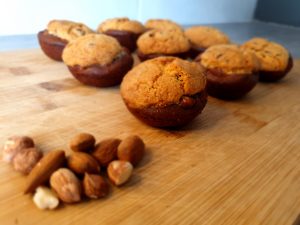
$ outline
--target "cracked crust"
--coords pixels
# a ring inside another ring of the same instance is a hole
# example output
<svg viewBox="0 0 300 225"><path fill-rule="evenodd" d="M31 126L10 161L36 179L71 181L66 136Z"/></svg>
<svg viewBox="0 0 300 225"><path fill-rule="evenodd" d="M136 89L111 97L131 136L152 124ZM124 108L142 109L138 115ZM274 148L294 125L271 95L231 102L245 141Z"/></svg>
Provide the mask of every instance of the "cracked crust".
<svg viewBox="0 0 300 225"><path fill-rule="evenodd" d="M159 57L154 59L145 61L134 68L126 74L121 85L121 94L127 105L131 108L141 108L153 106L157 106L160 107L179 103L181 98L186 95L191 96L204 91L206 84L206 80L203 68L197 63L191 62L173 57Z"/></svg>
<svg viewBox="0 0 300 225"><path fill-rule="evenodd" d="M212 27L202 26L195 26L189 28L185 30L185 34L189 39L194 46L202 48L207 48L214 45L221 44L229 44L230 40L228 36L224 33L217 29Z"/></svg>
<svg viewBox="0 0 300 225"><path fill-rule="evenodd" d="M82 67L86 67L92 65L102 65L100 66L106 65L112 62L124 53L124 50L115 38L102 34L89 34L76 39L69 43L64 49L62 57L64 62L69 66L73 66L78 65Z"/></svg>
<svg viewBox="0 0 300 225"><path fill-rule="evenodd" d="M136 34L140 34L144 32L145 31L145 27L139 22L135 20L129 20L129 19L125 17L126 18L117 18L109 19L105 21L100 24L97 31L100 32L106 32L110 30L114 30L127 31L132 32Z"/></svg>
<svg viewBox="0 0 300 225"><path fill-rule="evenodd" d="M137 41L137 45L140 52L144 54L153 54L157 53L162 54L176 54L186 52L190 49L190 45L189 41L182 32L166 30L162 31L163 30L151 30L141 35Z"/></svg>
<svg viewBox="0 0 300 225"><path fill-rule="evenodd" d="M68 41L71 41L76 39L87 34L94 33L94 31L85 25L81 23L78 23L66 20L53 20L48 23L47 29L48 33L55 36Z"/></svg>
<svg viewBox="0 0 300 225"><path fill-rule="evenodd" d="M181 31L181 32L183 31L180 25L173 21L165 19L150 19L145 23L145 27L149 29L167 30L172 30Z"/></svg>
<svg viewBox="0 0 300 225"><path fill-rule="evenodd" d="M284 47L277 43L266 40L268 39L258 38L254 38L244 43L241 47L242 49L246 49L254 53L259 60L261 65L261 70L266 71L283 71L287 68L289 59L289 53Z"/></svg>

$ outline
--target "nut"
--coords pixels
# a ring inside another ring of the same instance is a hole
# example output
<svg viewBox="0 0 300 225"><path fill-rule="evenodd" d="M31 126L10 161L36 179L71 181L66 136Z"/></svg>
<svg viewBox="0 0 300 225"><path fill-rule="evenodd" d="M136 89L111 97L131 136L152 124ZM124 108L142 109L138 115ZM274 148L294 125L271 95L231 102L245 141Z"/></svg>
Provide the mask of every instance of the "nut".
<svg viewBox="0 0 300 225"><path fill-rule="evenodd" d="M69 168L70 169L74 172L78 174L91 173L99 173L100 171L100 167L96 159L94 158L90 155L86 153L80 152L74 152L74 153L70 155L67 159L67 163Z"/></svg>
<svg viewBox="0 0 300 225"><path fill-rule="evenodd" d="M120 145L121 140L114 138L111 138L103 140L101 142L97 144L92 154L97 160L100 164L100 165L105 167L112 161L117 158L117 150L119 143Z"/></svg>
<svg viewBox="0 0 300 225"><path fill-rule="evenodd" d="M128 181L132 173L133 169L133 167L131 163L126 161L115 160L110 163L107 169L109 179L113 182L112 183L116 185L117 186L119 186L123 184Z"/></svg>
<svg viewBox="0 0 300 225"><path fill-rule="evenodd" d="M36 189L36 192L33 197L33 200L36 206L40 209L55 209L59 204L59 200L55 193L50 189L46 187L41 186Z"/></svg>
<svg viewBox="0 0 300 225"><path fill-rule="evenodd" d="M72 139L70 142L70 147L73 151L78 152L87 152L93 150L95 143L95 139L93 135L86 133L81 133L72 138Z"/></svg>
<svg viewBox="0 0 300 225"><path fill-rule="evenodd" d="M118 147L118 149L117 154L119 159L124 161L128 161L134 166L136 166L142 159L144 155L145 149L145 145L143 141L139 136L133 135L131 136L129 136L122 141Z"/></svg>
<svg viewBox="0 0 300 225"><path fill-rule="evenodd" d="M52 189L56 192L58 196L63 202L68 203L75 203L80 201L81 199L81 184L77 177L75 175L71 170L64 168L60 168L51 175L50 180L50 185Z"/></svg>
<svg viewBox="0 0 300 225"><path fill-rule="evenodd" d="M85 174L83 184L84 192L87 197L95 199L101 198L107 196L109 192L109 185L102 176L98 175L94 175L86 173Z"/></svg>
<svg viewBox="0 0 300 225"><path fill-rule="evenodd" d="M32 192L39 186L48 181L52 173L56 170L62 166L65 160L65 152L62 150L55 150L57 151L52 151L43 157L36 165L32 170L29 175L27 179L27 183L26 184L24 193L26 194Z"/></svg>
<svg viewBox="0 0 300 225"><path fill-rule="evenodd" d="M25 148L30 148L34 147L34 142L32 139L32 138L25 136L13 136L9 138L8 138L4 145L2 153L2 160L6 162L12 162L13 159L18 152Z"/></svg>
<svg viewBox="0 0 300 225"><path fill-rule="evenodd" d="M36 148L25 148L27 149L22 149L13 159L13 165L15 170L22 173L26 175L29 174L34 167L42 157L43 155L41 151Z"/></svg>

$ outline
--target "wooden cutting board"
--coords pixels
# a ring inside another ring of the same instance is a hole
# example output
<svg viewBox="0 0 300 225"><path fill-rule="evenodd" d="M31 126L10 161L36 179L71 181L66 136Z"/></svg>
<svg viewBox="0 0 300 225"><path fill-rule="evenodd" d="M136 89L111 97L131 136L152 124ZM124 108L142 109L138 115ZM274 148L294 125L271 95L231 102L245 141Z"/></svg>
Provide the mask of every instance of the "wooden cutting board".
<svg viewBox="0 0 300 225"><path fill-rule="evenodd" d="M63 206L54 211L41 211L33 204L31 196L22 194L25 177L13 171L12 166L0 162L0 225L18 224L149 224L254 225L258 224L281 225L290 225L300 212L300 61L295 61L295 67L285 80L274 84L259 84L246 98L235 101L223 101L211 98L203 112L192 124L178 131L156 129L140 123L128 112L121 99L118 87L110 88L93 88L82 85L72 78L64 64L52 61L44 56L39 49L26 51L0 53L0 144L9 136L17 134L26 134L32 136L40 148L45 152L62 147L68 152L68 142L73 135L79 132L89 132L95 134L98 140L109 137L123 138L129 134L138 134L143 138L147 146L147 154L140 166L136 169L130 182L121 188L113 188L109 198Z"/></svg>

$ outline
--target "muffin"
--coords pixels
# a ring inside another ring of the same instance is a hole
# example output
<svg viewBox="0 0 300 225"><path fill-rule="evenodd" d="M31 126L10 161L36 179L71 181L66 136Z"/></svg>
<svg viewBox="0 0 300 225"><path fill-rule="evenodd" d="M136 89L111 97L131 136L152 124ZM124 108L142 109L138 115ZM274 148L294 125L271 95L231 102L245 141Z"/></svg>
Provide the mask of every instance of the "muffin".
<svg viewBox="0 0 300 225"><path fill-rule="evenodd" d="M148 60L138 65L126 74L121 84L121 94L124 102L130 112L140 120L151 126L158 127L179 127L185 125L194 119L197 115L201 113L207 102L206 85L206 80L203 68L197 63L184 60L174 57L159 57L154 59Z"/></svg>
<svg viewBox="0 0 300 225"><path fill-rule="evenodd" d="M165 30L174 30L183 32L181 26L173 21L165 19L150 19L145 23L145 27L150 30L152 29Z"/></svg>
<svg viewBox="0 0 300 225"><path fill-rule="evenodd" d="M48 23L47 29L43 30L38 33L38 37L39 43L44 53L49 57L54 60L58 61L62 61L62 52L67 43L77 38L90 33L94 32L84 24L65 20L53 20Z"/></svg>
<svg viewBox="0 0 300 225"><path fill-rule="evenodd" d="M100 24L98 28L98 32L111 36L117 39L122 46L127 48L128 49L132 52L136 49L136 41L139 36L145 31L145 27L139 22L135 20L130 20L127 18L117 18L113 19L109 19Z"/></svg>
<svg viewBox="0 0 300 225"><path fill-rule="evenodd" d="M137 54L141 61L142 61L160 56L174 56L182 58L186 58L190 48L190 44L189 41L182 32L173 30L174 31L168 30L158 30L154 29L149 31L148 31L141 35L137 41L138 51L137 49Z"/></svg>
<svg viewBox="0 0 300 225"><path fill-rule="evenodd" d="M102 34L88 34L68 43L63 52L62 58L65 63L74 77L84 84L92 86L102 87L113 86L119 84L126 72L132 68L133 63L133 59L129 51L121 46L115 38Z"/></svg>
<svg viewBox="0 0 300 225"><path fill-rule="evenodd" d="M187 28L184 33L190 41L191 43L191 49L190 54L191 52L191 57L194 58L205 51L208 47L210 47L214 45L223 44L228 44L230 43L230 39L227 35L216 28L204 26L192 26L194 27Z"/></svg>
<svg viewBox="0 0 300 225"><path fill-rule="evenodd" d="M255 54L259 61L261 67L259 73L259 81L272 82L282 79L292 68L293 66L293 60L291 54L284 47L277 43L269 41L265 39L261 38L254 38L242 44L241 48L249 50Z"/></svg>
<svg viewBox="0 0 300 225"><path fill-rule="evenodd" d="M210 47L203 53L196 58L196 61L200 63L206 70L207 82L207 91L209 95L219 98L224 99L233 99L238 98L243 96L253 89L256 84L257 84L258 78L257 70L259 69L259 64L257 59L254 54L249 51L245 50L241 50L238 46L234 45L216 45L211 47Z"/></svg>

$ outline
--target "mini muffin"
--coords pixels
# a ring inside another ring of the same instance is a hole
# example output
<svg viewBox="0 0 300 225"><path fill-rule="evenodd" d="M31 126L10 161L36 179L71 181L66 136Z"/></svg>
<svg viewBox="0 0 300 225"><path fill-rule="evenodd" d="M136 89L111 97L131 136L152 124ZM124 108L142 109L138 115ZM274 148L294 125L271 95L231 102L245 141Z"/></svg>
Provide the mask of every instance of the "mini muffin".
<svg viewBox="0 0 300 225"><path fill-rule="evenodd" d="M273 82L281 79L292 69L293 65L293 60L291 54L284 47L277 43L269 41L265 39L261 38L254 38L242 44L241 48L246 49L251 51L255 54L259 61L261 66L259 73L259 77L260 81Z"/></svg>
<svg viewBox="0 0 300 225"><path fill-rule="evenodd" d="M194 58L201 53L202 53L209 47L220 44L229 44L230 40L226 34L217 29L212 27L202 26L195 26L189 28L185 30L185 34L190 41L191 43L191 49L190 54L191 52L191 57Z"/></svg>
<svg viewBox="0 0 300 225"><path fill-rule="evenodd" d="M98 32L111 36L117 39L121 45L127 48L132 52L136 49L136 41L139 36L145 31L145 27L139 22L135 20L130 20L127 18L116 18L114 19L109 19L100 24L98 28Z"/></svg>
<svg viewBox="0 0 300 225"><path fill-rule="evenodd" d="M173 21L165 19L150 19L145 23L145 27L150 30L150 29L167 30L174 30L183 32L181 26Z"/></svg>
<svg viewBox="0 0 300 225"><path fill-rule="evenodd" d="M203 67L197 63L184 60L174 57L159 57L154 59L148 60L138 65L126 74L121 84L121 95L129 111L140 120L151 126L158 127L179 127L185 125L195 118L203 109L207 102L206 85L206 80Z"/></svg>
<svg viewBox="0 0 300 225"><path fill-rule="evenodd" d="M62 58L65 63L74 77L84 84L92 86L102 87L113 86L119 84L126 72L132 68L133 63L133 59L129 51L121 46L115 38L102 34L88 34L70 42L64 49Z"/></svg>
<svg viewBox="0 0 300 225"><path fill-rule="evenodd" d="M256 84L258 80L258 76L257 71L259 67L258 61L254 54L249 51L241 50L238 46L234 45L217 45L210 47L203 53L196 58L196 61L200 62L203 67L206 68L207 84L207 90L209 95L219 98L224 99L231 99L238 98L243 96L253 89Z"/></svg>
<svg viewBox="0 0 300 225"><path fill-rule="evenodd" d="M62 61L62 52L64 48L68 42L76 39L77 38L90 33L94 32L84 24L65 20L53 20L49 22L46 30L41 31L38 33L38 37L39 43L44 53L50 58L58 61Z"/></svg>
<svg viewBox="0 0 300 225"><path fill-rule="evenodd" d="M173 30L174 31L168 30L158 30L154 29L144 33L144 34L140 36L137 42L138 49L137 52L139 58L142 61L160 56L174 56L182 58L186 58L190 49L190 45L189 41L182 32Z"/></svg>

